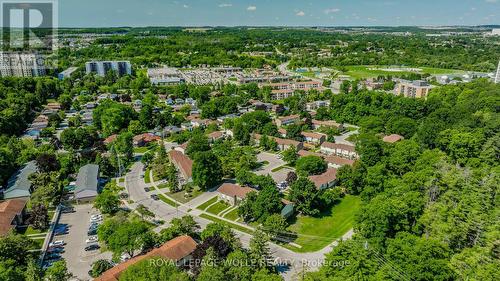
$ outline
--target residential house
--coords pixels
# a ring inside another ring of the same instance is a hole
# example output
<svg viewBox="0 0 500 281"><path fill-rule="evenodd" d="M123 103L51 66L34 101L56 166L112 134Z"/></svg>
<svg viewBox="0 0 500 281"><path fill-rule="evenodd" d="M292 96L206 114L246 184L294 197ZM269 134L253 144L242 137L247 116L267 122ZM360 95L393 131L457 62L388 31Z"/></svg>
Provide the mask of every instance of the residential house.
<svg viewBox="0 0 500 281"><path fill-rule="evenodd" d="M348 159L344 158L334 155L326 155L318 153L305 150L301 150L297 152L300 157L309 156L315 156L322 157L327 163L329 168L335 168L337 169L343 166L347 165L351 166L354 164L355 160Z"/></svg>
<svg viewBox="0 0 500 281"><path fill-rule="evenodd" d="M283 128L279 128L278 131L278 132L282 138L286 138L287 134L287 130Z"/></svg>
<svg viewBox="0 0 500 281"><path fill-rule="evenodd" d="M171 162L181 174L181 176L179 179L180 184L184 184L190 182L192 182L192 171L193 161L187 156L183 153L177 150L171 150L168 154L169 158Z"/></svg>
<svg viewBox="0 0 500 281"><path fill-rule="evenodd" d="M192 258L192 254L197 247L197 243L190 236L184 235L175 238L167 242L160 247L153 250L145 254L133 258L125 262L121 263L106 271L100 276L93 280L96 281L118 281L122 273L131 266L141 261L155 258L159 258L173 261L177 266L182 267L188 265Z"/></svg>
<svg viewBox="0 0 500 281"><path fill-rule="evenodd" d="M184 154L186 154L186 150L188 145L188 142L184 142L184 143L180 145L175 147L174 150L178 151Z"/></svg>
<svg viewBox="0 0 500 281"><path fill-rule="evenodd" d="M75 185L74 195L75 199L78 203L84 203L93 201L97 197L98 193L99 181L99 166L95 164L87 164L79 169Z"/></svg>
<svg viewBox="0 0 500 281"><path fill-rule="evenodd" d="M395 143L404 139L405 138L397 134L393 134L383 137L383 141L387 143Z"/></svg>
<svg viewBox="0 0 500 281"><path fill-rule="evenodd" d="M133 145L135 146L142 147L147 145L152 142L157 142L161 140L161 138L151 133L146 133L138 135L137 135L133 137Z"/></svg>
<svg viewBox="0 0 500 281"><path fill-rule="evenodd" d="M268 138L273 139L275 140L278 146L277 149L281 151L285 150L291 147L293 147L297 150L299 150L303 148L303 143L294 140L286 139L279 138L271 136L268 136ZM254 134L254 139L257 145L258 143L259 145L260 140L263 136L259 134Z"/></svg>
<svg viewBox="0 0 500 281"><path fill-rule="evenodd" d="M27 199L17 198L19 199L12 199L4 201L0 203L0 237L8 234L11 230L16 228L19 226L23 225L26 217L26 212L25 208L26 208Z"/></svg>
<svg viewBox="0 0 500 281"><path fill-rule="evenodd" d="M336 128L340 130L343 130L343 125L331 120L330 121L312 120L312 125L315 130L317 130L321 128L322 127Z"/></svg>
<svg viewBox="0 0 500 281"><path fill-rule="evenodd" d="M30 126L31 129L36 129L41 130L47 127L48 127L49 121L49 119L47 115L45 115L41 114L43 115L39 115L35 118Z"/></svg>
<svg viewBox="0 0 500 281"><path fill-rule="evenodd" d="M318 108L323 107L328 107L330 105L330 101L326 100L324 101L317 101L306 103L306 110L309 111L316 111Z"/></svg>
<svg viewBox="0 0 500 281"><path fill-rule="evenodd" d="M320 149L321 153L328 155L336 155L345 158L352 159L356 159L358 158L358 154L355 150L355 146L350 145L346 144L334 143L329 142L325 142L321 145Z"/></svg>
<svg viewBox="0 0 500 281"><path fill-rule="evenodd" d="M316 145L320 145L321 144L325 141L327 136L325 134L310 132L302 132L301 134L304 138L305 142Z"/></svg>
<svg viewBox="0 0 500 281"><path fill-rule="evenodd" d="M209 143L210 142L212 143L220 139L223 139L225 136L224 132L220 131L215 131L213 132L208 134Z"/></svg>
<svg viewBox="0 0 500 281"><path fill-rule="evenodd" d="M234 206L239 204L241 201L245 199L248 193L257 191L249 187L243 186L241 186L236 184L228 183L223 183L217 190L219 194L219 199L229 203L230 204Z"/></svg>
<svg viewBox="0 0 500 281"><path fill-rule="evenodd" d="M37 165L35 161L31 161L27 163L21 168L12 175L7 182L7 186L3 194L3 199L25 198L30 197L32 191L33 191L31 182L29 179L30 175L38 171Z"/></svg>
<svg viewBox="0 0 500 281"><path fill-rule="evenodd" d="M337 170L333 168L328 168L326 172L322 174L318 175L309 176L309 178L315 185L319 190L330 188L336 185L337 181L336 174L337 176Z"/></svg>
<svg viewBox="0 0 500 281"><path fill-rule="evenodd" d="M163 129L163 135L165 136L169 136L180 132L183 130L179 127L175 126L168 126Z"/></svg>
<svg viewBox="0 0 500 281"><path fill-rule="evenodd" d="M112 134L114 135L111 135L104 139L103 143L106 145L107 145L113 142L117 139L118 135L116 134Z"/></svg>
<svg viewBox="0 0 500 281"><path fill-rule="evenodd" d="M275 121L276 125L279 127L280 127L296 123L300 121L300 116L298 115L289 115L291 116L286 116L277 118Z"/></svg>

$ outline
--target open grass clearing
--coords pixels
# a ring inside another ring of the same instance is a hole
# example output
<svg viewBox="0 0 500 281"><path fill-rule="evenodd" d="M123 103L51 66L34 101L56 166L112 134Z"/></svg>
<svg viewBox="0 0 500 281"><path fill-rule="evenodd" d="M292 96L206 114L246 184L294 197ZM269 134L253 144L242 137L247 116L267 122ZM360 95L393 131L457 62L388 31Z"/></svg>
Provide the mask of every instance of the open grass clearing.
<svg viewBox="0 0 500 281"><path fill-rule="evenodd" d="M197 207L196 208L200 210L204 210L209 206L215 203L216 201L217 203L218 197L216 196L208 200L202 204Z"/></svg>
<svg viewBox="0 0 500 281"><path fill-rule="evenodd" d="M216 217L206 214L201 214L200 217L225 225L226 225L234 229L248 234L253 235L253 231L251 229L235 224L231 223Z"/></svg>
<svg viewBox="0 0 500 281"><path fill-rule="evenodd" d="M288 229L298 235L298 238L293 242L301 246L300 252L311 252L319 250L325 247L337 239L341 237L353 227L355 213L359 210L361 203L360 197L348 195L335 205L329 210L324 212L318 217L300 216L296 220Z"/></svg>
<svg viewBox="0 0 500 281"><path fill-rule="evenodd" d="M217 215L221 212L225 210L231 206L227 203L223 201L220 201L216 203L209 207L206 211L215 215Z"/></svg>

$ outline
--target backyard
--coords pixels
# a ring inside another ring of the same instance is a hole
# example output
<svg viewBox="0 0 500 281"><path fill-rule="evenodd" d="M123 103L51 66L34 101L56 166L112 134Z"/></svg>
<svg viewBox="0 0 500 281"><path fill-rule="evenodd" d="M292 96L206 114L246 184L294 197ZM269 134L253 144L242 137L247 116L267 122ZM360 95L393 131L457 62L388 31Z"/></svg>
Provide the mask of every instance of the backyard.
<svg viewBox="0 0 500 281"><path fill-rule="evenodd" d="M299 249L294 248L295 251L302 252L311 252L319 250L325 247L337 239L341 237L352 228L355 214L360 207L360 198L352 195L348 195L341 200L341 202L333 206L329 211L325 212L318 217L311 217L303 216L297 217L296 221L287 229L297 234L298 238L293 242L303 247Z"/></svg>

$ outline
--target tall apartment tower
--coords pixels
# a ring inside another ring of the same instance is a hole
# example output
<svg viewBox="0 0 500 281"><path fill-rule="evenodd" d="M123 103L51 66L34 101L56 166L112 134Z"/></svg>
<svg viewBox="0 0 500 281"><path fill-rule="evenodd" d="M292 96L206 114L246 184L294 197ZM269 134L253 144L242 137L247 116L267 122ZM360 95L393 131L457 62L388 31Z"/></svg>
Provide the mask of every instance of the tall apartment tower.
<svg viewBox="0 0 500 281"><path fill-rule="evenodd" d="M46 74L46 69L44 60L42 56L38 54L17 53L11 52L0 52L0 77L8 77L12 76L17 77L29 77L42 76Z"/></svg>
<svg viewBox="0 0 500 281"><path fill-rule="evenodd" d="M498 66L495 77L495 83L500 83L500 60Z"/></svg>
<svg viewBox="0 0 500 281"><path fill-rule="evenodd" d="M129 74L130 76L131 72L131 65L129 61L92 61L86 63L86 74L95 73L99 76L104 77L107 72L111 70L115 71L118 76L123 76Z"/></svg>

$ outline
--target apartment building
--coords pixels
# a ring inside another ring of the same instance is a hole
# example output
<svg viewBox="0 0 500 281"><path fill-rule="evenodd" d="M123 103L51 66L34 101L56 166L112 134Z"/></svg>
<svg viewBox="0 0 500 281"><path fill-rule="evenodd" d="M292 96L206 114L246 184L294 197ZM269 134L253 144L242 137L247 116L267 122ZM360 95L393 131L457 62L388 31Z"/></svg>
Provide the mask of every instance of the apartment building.
<svg viewBox="0 0 500 281"><path fill-rule="evenodd" d="M430 86L428 82L420 80L412 81L401 80L396 86L395 90L395 94L410 98L427 98L429 91L435 87L431 85Z"/></svg>
<svg viewBox="0 0 500 281"><path fill-rule="evenodd" d="M356 151L355 152L355 147L351 145L334 143L328 142L323 142L321 145L320 149L321 153L328 155L334 155L345 158L350 159L356 159L359 157Z"/></svg>
<svg viewBox="0 0 500 281"><path fill-rule="evenodd" d="M12 52L0 52L0 77L31 77L42 76L46 74L46 69L45 62L42 56L38 54L10 53Z"/></svg>
<svg viewBox="0 0 500 281"><path fill-rule="evenodd" d="M132 71L131 64L129 61L92 61L86 63L86 74L94 73L99 76L104 77L108 71L115 71L118 76L131 75Z"/></svg>
<svg viewBox="0 0 500 281"><path fill-rule="evenodd" d="M500 84L500 60L498 66L495 77L494 82L498 84L499 82Z"/></svg>

